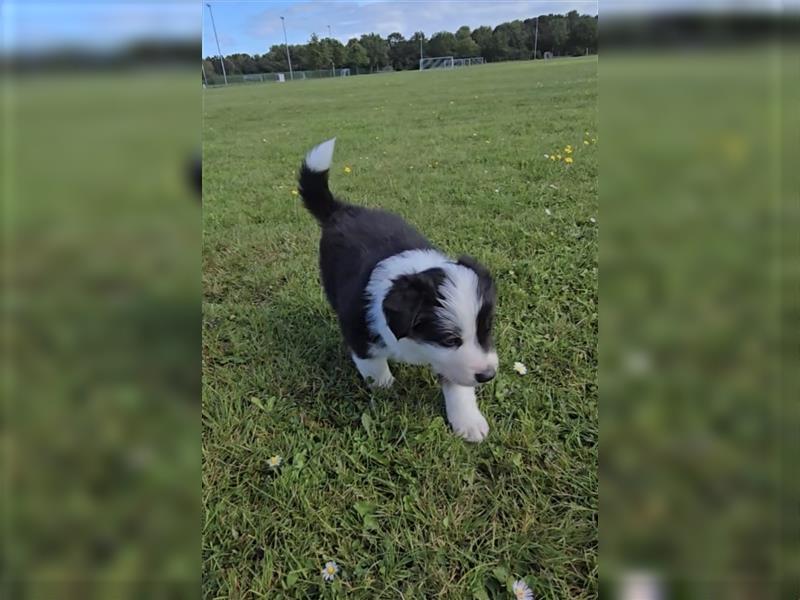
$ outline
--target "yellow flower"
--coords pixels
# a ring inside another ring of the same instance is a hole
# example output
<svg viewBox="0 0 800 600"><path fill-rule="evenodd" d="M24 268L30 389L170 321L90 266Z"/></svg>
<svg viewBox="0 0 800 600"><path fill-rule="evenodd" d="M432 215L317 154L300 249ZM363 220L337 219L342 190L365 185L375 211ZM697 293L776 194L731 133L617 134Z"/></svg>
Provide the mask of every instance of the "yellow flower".
<svg viewBox="0 0 800 600"><path fill-rule="evenodd" d="M562 155L561 154L557 154L556 156L558 160L561 160L562 159Z"/></svg>
<svg viewBox="0 0 800 600"><path fill-rule="evenodd" d="M585 131L585 135L588 137L590 134L588 131Z"/></svg>
<svg viewBox="0 0 800 600"><path fill-rule="evenodd" d="M295 189L294 188L291 192L291 193L293 196L297 196L298 195L298 191Z"/></svg>
<svg viewBox="0 0 800 600"><path fill-rule="evenodd" d="M573 152L573 148L570 146L568 146L564 149L565 153L570 154Z"/></svg>
<svg viewBox="0 0 800 600"><path fill-rule="evenodd" d="M564 160L564 162L568 164L572 164L573 162L573 161L572 157L566 157Z"/></svg>
<svg viewBox="0 0 800 600"><path fill-rule="evenodd" d="M584 145L588 145L591 143L587 140L584 140L583 143Z"/></svg>
<svg viewBox="0 0 800 600"><path fill-rule="evenodd" d="M281 465L282 461L282 457L278 455L274 455L268 459L268 464L272 469L276 468Z"/></svg>
<svg viewBox="0 0 800 600"><path fill-rule="evenodd" d="M349 166L345 166L344 169L344 173L348 174L352 172L352 170Z"/></svg>
<svg viewBox="0 0 800 600"><path fill-rule="evenodd" d="M555 161L556 160L556 156L554 155L550 155L550 157L549 157L551 161Z"/></svg>

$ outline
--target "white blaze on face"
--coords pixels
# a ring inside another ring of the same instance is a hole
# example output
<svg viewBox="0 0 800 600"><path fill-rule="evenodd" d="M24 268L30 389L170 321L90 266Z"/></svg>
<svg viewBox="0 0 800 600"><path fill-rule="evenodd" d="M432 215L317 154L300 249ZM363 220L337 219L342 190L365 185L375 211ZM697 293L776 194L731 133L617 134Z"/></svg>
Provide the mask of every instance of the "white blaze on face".
<svg viewBox="0 0 800 600"><path fill-rule="evenodd" d="M436 312L438 317L448 326L459 332L462 342L459 348L442 348L434 363L434 368L439 368L441 374L457 383L464 385L472 385L476 384L475 375L497 368L497 354L493 351L488 352L480 345L477 335L477 317L482 305L482 299L479 292L479 282L477 274L470 268L457 264L450 263L445 269L447 276L439 290L442 297L442 305Z"/></svg>

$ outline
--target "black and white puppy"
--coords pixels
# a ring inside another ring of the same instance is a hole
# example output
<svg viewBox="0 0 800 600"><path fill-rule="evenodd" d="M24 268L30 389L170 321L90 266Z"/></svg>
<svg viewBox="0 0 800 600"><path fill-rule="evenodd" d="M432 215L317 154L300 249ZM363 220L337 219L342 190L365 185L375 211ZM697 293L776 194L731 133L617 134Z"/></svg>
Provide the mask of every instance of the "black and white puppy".
<svg viewBox="0 0 800 600"><path fill-rule="evenodd" d="M345 203L331 193L327 182L336 138L314 147L306 156L299 173L299 189L306 207L321 225L320 264L322 283L329 302L337 314L343 336L351 351L353 360L362 377L376 386L389 387L394 381L386 359L421 365L429 365L440 378L449 422L456 433L471 442L480 442L488 433L488 425L476 402L475 386L493 379L498 367L498 356L494 349L491 334L496 292L490 272L474 259L467 257L452 260L440 252L415 229L395 214Z"/></svg>

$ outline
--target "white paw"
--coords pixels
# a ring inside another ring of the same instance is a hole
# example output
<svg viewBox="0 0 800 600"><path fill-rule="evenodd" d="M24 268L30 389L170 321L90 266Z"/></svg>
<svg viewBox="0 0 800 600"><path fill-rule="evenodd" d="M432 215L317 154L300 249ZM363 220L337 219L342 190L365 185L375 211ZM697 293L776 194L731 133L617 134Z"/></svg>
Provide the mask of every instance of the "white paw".
<svg viewBox="0 0 800 600"><path fill-rule="evenodd" d="M488 434L489 428L487 421L479 411L471 411L466 413L454 415L449 420L455 434L461 437L467 441L475 443L483 441Z"/></svg>
<svg viewBox="0 0 800 600"><path fill-rule="evenodd" d="M395 379L389 371L385 374L378 378L368 377L368 385L372 388L387 388L391 387L395 383Z"/></svg>

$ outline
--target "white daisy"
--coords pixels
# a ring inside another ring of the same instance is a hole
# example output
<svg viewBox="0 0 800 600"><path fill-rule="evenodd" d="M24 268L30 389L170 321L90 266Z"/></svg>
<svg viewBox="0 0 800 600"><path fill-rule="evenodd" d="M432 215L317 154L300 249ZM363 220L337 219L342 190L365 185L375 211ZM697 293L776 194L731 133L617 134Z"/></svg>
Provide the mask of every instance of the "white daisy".
<svg viewBox="0 0 800 600"><path fill-rule="evenodd" d="M525 375L527 372L527 368L523 363L519 362L515 362L513 366L513 369L520 375Z"/></svg>
<svg viewBox="0 0 800 600"><path fill-rule="evenodd" d="M276 468L280 466L282 462L282 457L278 455L274 455L268 459L268 464L270 468Z"/></svg>
<svg viewBox="0 0 800 600"><path fill-rule="evenodd" d="M534 596L532 591L528 585L522 580L516 580L512 585L512 589L516 599L519 600L533 600Z"/></svg>
<svg viewBox="0 0 800 600"><path fill-rule="evenodd" d="M339 568L335 561L328 561L325 565L321 572L322 577L326 581L333 581L337 573L339 572Z"/></svg>

